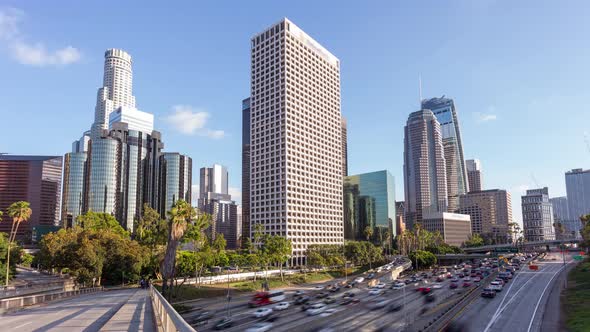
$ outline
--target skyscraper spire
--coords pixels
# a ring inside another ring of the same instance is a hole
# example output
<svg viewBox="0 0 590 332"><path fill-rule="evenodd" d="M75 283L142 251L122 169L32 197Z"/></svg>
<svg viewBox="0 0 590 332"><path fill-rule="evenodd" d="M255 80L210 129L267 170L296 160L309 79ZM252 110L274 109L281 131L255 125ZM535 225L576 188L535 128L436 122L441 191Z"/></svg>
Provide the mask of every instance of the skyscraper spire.
<svg viewBox="0 0 590 332"><path fill-rule="evenodd" d="M132 93L132 60L130 55L124 51L119 49L110 49L105 52L104 74L103 79L103 86L98 90L97 99L95 110L95 117L90 136L94 138L102 136L103 130L108 130L109 120L109 114L120 106L126 106L135 108L135 98Z"/></svg>

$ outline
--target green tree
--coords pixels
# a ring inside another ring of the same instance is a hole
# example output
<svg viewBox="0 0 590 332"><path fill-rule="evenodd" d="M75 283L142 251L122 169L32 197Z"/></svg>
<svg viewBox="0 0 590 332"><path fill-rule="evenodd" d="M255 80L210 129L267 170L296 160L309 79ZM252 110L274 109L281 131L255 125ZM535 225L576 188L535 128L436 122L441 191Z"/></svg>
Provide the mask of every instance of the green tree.
<svg viewBox="0 0 590 332"><path fill-rule="evenodd" d="M6 258L6 272L5 285L9 285L8 284L10 273L10 254L12 243L16 240L16 236L21 222L26 222L31 217L32 211L29 202L24 201L20 201L14 203L9 206L7 210L8 214L13 220L11 230L8 241L7 251Z"/></svg>
<svg viewBox="0 0 590 332"><path fill-rule="evenodd" d="M287 261L292 251L292 246L291 241L281 236L275 235L267 238L264 244L264 250L267 256L270 263L277 264L279 265L280 273L282 281L283 279L283 266Z"/></svg>
<svg viewBox="0 0 590 332"><path fill-rule="evenodd" d="M415 270L419 268L417 267L430 267L434 265L437 261L436 257L433 253L426 251L418 250L416 251L412 251L408 256L409 259L413 262Z"/></svg>
<svg viewBox="0 0 590 332"><path fill-rule="evenodd" d="M221 233L217 234L211 246L218 254L224 252L227 244L227 242L225 239L223 234Z"/></svg>
<svg viewBox="0 0 590 332"><path fill-rule="evenodd" d="M580 233L584 241L581 245L584 247L590 247L590 214L586 214L588 215L581 216L580 219L582 226Z"/></svg>
<svg viewBox="0 0 590 332"><path fill-rule="evenodd" d="M102 231L109 230L120 235L124 237L130 237L129 232L127 232L113 216L107 213L102 213L89 211L84 214L78 216L77 221L80 226L86 230L98 231Z"/></svg>
<svg viewBox="0 0 590 332"><path fill-rule="evenodd" d="M211 215L204 213L199 213L197 217L193 222L189 224L183 238L183 242L188 243L191 245L193 253L195 257L194 273L196 280L197 286L200 287L200 278L204 270L207 265L208 261L202 259L202 255L196 254L200 251L207 245L207 237L205 234L205 230L211 225Z"/></svg>
<svg viewBox="0 0 590 332"><path fill-rule="evenodd" d="M464 242L464 247L477 247L482 246L484 245L484 241L482 237L477 233L474 233L469 237L467 241Z"/></svg>
<svg viewBox="0 0 590 332"><path fill-rule="evenodd" d="M176 255L176 251L178 247L179 243L183 236L189 222L195 217L196 213L190 204L183 200L177 200L168 213L168 240L164 260L161 267L161 271L163 276L162 289L163 295L167 293L168 295L168 300L170 300L174 274ZM168 280L171 284L168 285Z"/></svg>
<svg viewBox="0 0 590 332"><path fill-rule="evenodd" d="M167 239L168 229L167 221L160 216L158 212L147 204L144 203L142 217L136 223L134 228L135 230L134 239L141 245L148 248L149 253L147 262L143 268L142 275L147 275L156 277L157 279L161 279L160 268L160 261L163 259L165 247Z"/></svg>

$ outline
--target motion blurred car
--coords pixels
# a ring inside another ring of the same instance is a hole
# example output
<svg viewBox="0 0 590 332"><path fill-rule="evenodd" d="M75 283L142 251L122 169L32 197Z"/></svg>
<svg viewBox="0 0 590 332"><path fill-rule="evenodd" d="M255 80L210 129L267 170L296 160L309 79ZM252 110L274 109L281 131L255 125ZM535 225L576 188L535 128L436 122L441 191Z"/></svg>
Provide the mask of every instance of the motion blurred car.
<svg viewBox="0 0 590 332"><path fill-rule="evenodd" d="M295 302L296 305L299 305L307 303L310 299L310 298L311 297L303 295L305 296L301 296L296 299Z"/></svg>
<svg viewBox="0 0 590 332"><path fill-rule="evenodd" d="M262 322L252 325L252 326L245 330L245 332L264 332L269 331L272 329L273 325L272 323L266 322Z"/></svg>
<svg viewBox="0 0 590 332"><path fill-rule="evenodd" d="M357 283L362 283L365 279L362 277L358 277L354 279L354 282Z"/></svg>
<svg viewBox="0 0 590 332"><path fill-rule="evenodd" d="M493 290L489 288L485 288L482 292L481 295L482 297L489 298L494 298L496 296L496 292Z"/></svg>
<svg viewBox="0 0 590 332"><path fill-rule="evenodd" d="M399 302L398 302L390 304L387 308L387 311L391 312L395 312L400 311L403 307L403 303Z"/></svg>
<svg viewBox="0 0 590 332"><path fill-rule="evenodd" d="M432 289L440 289L442 288L442 284L440 283L436 283L432 285Z"/></svg>
<svg viewBox="0 0 590 332"><path fill-rule="evenodd" d="M317 315L323 312L326 308L325 304L321 303L318 303L311 305L309 309L306 311L309 316Z"/></svg>
<svg viewBox="0 0 590 332"><path fill-rule="evenodd" d="M214 329L219 330L231 327L233 325L233 321L231 318L227 317L226 317L216 322L215 326L214 324Z"/></svg>
<svg viewBox="0 0 590 332"><path fill-rule="evenodd" d="M301 296L305 294L305 291L301 290L297 290L294 294L295 297Z"/></svg>
<svg viewBox="0 0 590 332"><path fill-rule="evenodd" d="M431 292L432 290L432 288L430 287L419 287L417 290L423 294L427 294Z"/></svg>
<svg viewBox="0 0 590 332"><path fill-rule="evenodd" d="M273 312L273 310L269 308L260 308L253 312L253 316L256 318L260 318L265 317L269 315Z"/></svg>
<svg viewBox="0 0 590 332"><path fill-rule="evenodd" d="M459 282L459 279L457 277L453 277L451 280L452 284L453 283Z"/></svg>
<svg viewBox="0 0 590 332"><path fill-rule="evenodd" d="M463 282L463 283L462 287L465 288L470 287L472 285L471 282Z"/></svg>
<svg viewBox="0 0 590 332"><path fill-rule="evenodd" d="M394 283L391 287L391 289L396 290L398 290L406 287L406 284L402 282L398 282Z"/></svg>
<svg viewBox="0 0 590 332"><path fill-rule="evenodd" d="M213 317L213 313L206 311L201 313L195 317L189 320L191 324L196 324L204 322L206 322Z"/></svg>
<svg viewBox="0 0 590 332"><path fill-rule="evenodd" d="M379 289L384 289L386 286L386 284L382 283L379 283L373 287Z"/></svg>
<svg viewBox="0 0 590 332"><path fill-rule="evenodd" d="M349 292L345 292L343 295L343 298L350 297L354 297L355 295L355 293L348 291Z"/></svg>
<svg viewBox="0 0 590 332"><path fill-rule="evenodd" d="M335 299L332 297L329 296L327 297L322 301L326 304L330 304L335 302Z"/></svg>
<svg viewBox="0 0 590 332"><path fill-rule="evenodd" d="M323 292L321 292L317 294L316 297L317 298L319 299L324 298L328 296L328 294Z"/></svg>
<svg viewBox="0 0 590 332"><path fill-rule="evenodd" d="M333 314L338 311L334 308L330 308L326 309L318 315L321 317L327 317Z"/></svg>
<svg viewBox="0 0 590 332"><path fill-rule="evenodd" d="M370 310L377 310L383 308L388 305L391 301L392 300L383 299L379 299L370 304L369 305Z"/></svg>
<svg viewBox="0 0 590 332"><path fill-rule="evenodd" d="M375 277L375 273L371 273L367 276L367 280L368 278L369 280L374 278Z"/></svg>
<svg viewBox="0 0 590 332"><path fill-rule="evenodd" d="M481 281L481 278L480 277L476 277L472 280L476 283L477 283Z"/></svg>
<svg viewBox="0 0 590 332"><path fill-rule="evenodd" d="M276 305L273 309L273 310L278 311L280 311L288 309L290 305L288 302L280 302L280 303Z"/></svg>
<svg viewBox="0 0 590 332"><path fill-rule="evenodd" d="M435 295L432 293L425 295L425 302L430 303L428 302L433 302L435 299Z"/></svg>
<svg viewBox="0 0 590 332"><path fill-rule="evenodd" d="M371 290L370 290L368 294L371 295L381 295L385 292L381 289L373 289Z"/></svg>
<svg viewBox="0 0 590 332"><path fill-rule="evenodd" d="M456 289L458 286L458 284L454 282L452 282L449 287L451 288L449 289Z"/></svg>
<svg viewBox="0 0 590 332"><path fill-rule="evenodd" d="M436 282L442 282L443 280L444 279L440 276L439 275L436 279Z"/></svg>

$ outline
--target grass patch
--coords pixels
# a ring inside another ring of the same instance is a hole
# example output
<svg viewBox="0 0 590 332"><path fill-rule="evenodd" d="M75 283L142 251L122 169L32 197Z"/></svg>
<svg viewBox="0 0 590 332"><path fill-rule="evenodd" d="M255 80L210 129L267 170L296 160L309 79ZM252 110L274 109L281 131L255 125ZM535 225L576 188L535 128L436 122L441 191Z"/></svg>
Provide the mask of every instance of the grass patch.
<svg viewBox="0 0 590 332"><path fill-rule="evenodd" d="M579 264L571 270L568 276L568 287L563 306L566 316L566 326L570 331L575 332L590 331L590 315L587 314L590 312L590 260L586 259L585 261Z"/></svg>
<svg viewBox="0 0 590 332"><path fill-rule="evenodd" d="M285 276L283 281L279 278L269 278L268 281L269 288L272 289L294 286L302 284L326 281L334 279L339 272L313 272L315 273L300 274ZM258 291L262 289L262 283L264 282L264 278L255 281L251 280L230 283L231 288L241 291Z"/></svg>
<svg viewBox="0 0 590 332"><path fill-rule="evenodd" d="M192 285L181 285L173 287L171 303L179 302L201 298L210 298L214 297L225 296L228 290L222 288L210 287L204 287L198 288ZM161 285L154 285L158 289L161 293Z"/></svg>

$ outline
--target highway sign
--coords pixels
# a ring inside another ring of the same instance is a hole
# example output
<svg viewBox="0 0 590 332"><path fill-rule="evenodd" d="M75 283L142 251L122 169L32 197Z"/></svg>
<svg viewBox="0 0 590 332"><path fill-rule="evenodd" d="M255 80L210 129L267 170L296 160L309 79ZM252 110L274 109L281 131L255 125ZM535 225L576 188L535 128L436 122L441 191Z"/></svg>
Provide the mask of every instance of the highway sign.
<svg viewBox="0 0 590 332"><path fill-rule="evenodd" d="M583 256L579 255L575 255L574 257L573 255L573 259L579 261L583 260L584 259Z"/></svg>

